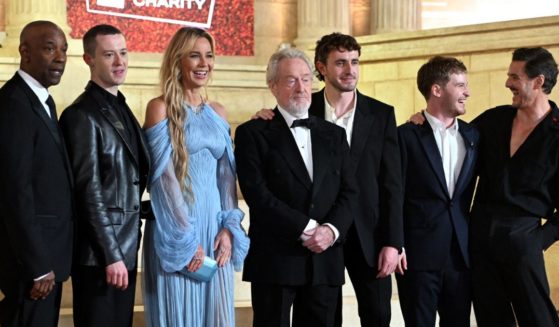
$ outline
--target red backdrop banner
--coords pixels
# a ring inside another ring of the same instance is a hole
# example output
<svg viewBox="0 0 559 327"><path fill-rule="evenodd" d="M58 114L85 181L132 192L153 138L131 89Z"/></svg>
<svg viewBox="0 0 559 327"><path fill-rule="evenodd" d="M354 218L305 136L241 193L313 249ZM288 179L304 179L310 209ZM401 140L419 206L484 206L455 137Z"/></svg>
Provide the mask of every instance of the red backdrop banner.
<svg viewBox="0 0 559 327"><path fill-rule="evenodd" d="M136 52L163 52L175 31L182 26L194 26L206 29L216 38L216 51L218 55L250 56L254 54L254 15L253 0L67 0L68 23L72 30L70 37L79 39L92 26L103 23L113 25L119 28L127 38L128 50Z"/></svg>

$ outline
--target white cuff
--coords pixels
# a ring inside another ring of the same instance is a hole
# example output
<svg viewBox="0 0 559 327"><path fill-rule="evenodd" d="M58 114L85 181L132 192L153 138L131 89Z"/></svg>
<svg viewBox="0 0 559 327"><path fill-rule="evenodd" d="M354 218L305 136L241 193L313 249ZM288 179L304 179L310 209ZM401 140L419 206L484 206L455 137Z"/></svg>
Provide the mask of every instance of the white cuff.
<svg viewBox="0 0 559 327"><path fill-rule="evenodd" d="M307 240L311 237L313 233L310 233L308 232L316 228L318 225L317 221L311 218L309 221L300 237L300 238L303 242Z"/></svg>

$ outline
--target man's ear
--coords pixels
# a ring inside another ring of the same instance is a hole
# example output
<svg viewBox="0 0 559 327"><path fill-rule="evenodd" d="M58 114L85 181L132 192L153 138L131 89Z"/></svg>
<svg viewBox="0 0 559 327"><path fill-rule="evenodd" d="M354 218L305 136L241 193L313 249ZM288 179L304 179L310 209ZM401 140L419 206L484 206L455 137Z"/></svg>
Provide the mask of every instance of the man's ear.
<svg viewBox="0 0 559 327"><path fill-rule="evenodd" d="M20 43L18 50L20 54L21 60L26 63L29 62L29 53L28 46L26 43L22 43L21 45Z"/></svg>
<svg viewBox="0 0 559 327"><path fill-rule="evenodd" d="M545 76L541 74L534 78L534 88L537 89L543 89L543 86L545 82Z"/></svg>
<svg viewBox="0 0 559 327"><path fill-rule="evenodd" d="M326 71L326 65L323 63L319 61L317 61L315 65L319 73L324 76Z"/></svg>
<svg viewBox="0 0 559 327"><path fill-rule="evenodd" d="M84 53L82 57L84 61L87 65L91 67L93 63L93 57L87 53Z"/></svg>
<svg viewBox="0 0 559 327"><path fill-rule="evenodd" d="M436 97L441 97L442 93L442 87L438 84L433 84L431 87L431 95L435 96Z"/></svg>

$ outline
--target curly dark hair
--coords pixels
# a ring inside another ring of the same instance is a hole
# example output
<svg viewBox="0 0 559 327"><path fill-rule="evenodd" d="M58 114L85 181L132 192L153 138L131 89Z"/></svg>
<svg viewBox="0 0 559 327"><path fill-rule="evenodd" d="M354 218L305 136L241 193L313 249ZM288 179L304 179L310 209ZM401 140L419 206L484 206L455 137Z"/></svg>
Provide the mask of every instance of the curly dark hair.
<svg viewBox="0 0 559 327"><path fill-rule="evenodd" d="M325 65L326 65L327 58L330 52L334 50L345 51L358 51L359 55L361 54L361 47L354 37L336 32L324 36L319 40L317 42L315 50L315 54L314 63L316 68L318 62L320 62ZM324 77L317 69L316 71L317 78L321 81L324 81Z"/></svg>

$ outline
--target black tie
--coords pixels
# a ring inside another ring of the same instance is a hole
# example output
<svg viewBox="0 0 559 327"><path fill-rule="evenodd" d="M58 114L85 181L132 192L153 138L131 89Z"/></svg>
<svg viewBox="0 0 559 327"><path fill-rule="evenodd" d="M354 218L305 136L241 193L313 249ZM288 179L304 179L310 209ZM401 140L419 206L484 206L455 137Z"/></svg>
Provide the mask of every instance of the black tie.
<svg viewBox="0 0 559 327"><path fill-rule="evenodd" d="M309 129L310 129L313 127L314 123L312 119L310 118L306 118L304 119L298 119L294 120L291 126L291 128L298 127L305 127Z"/></svg>
<svg viewBox="0 0 559 327"><path fill-rule="evenodd" d="M49 95L46 101L47 106L48 105L50 113L51 119L55 122L57 122L57 117L55 104L52 97Z"/></svg>

